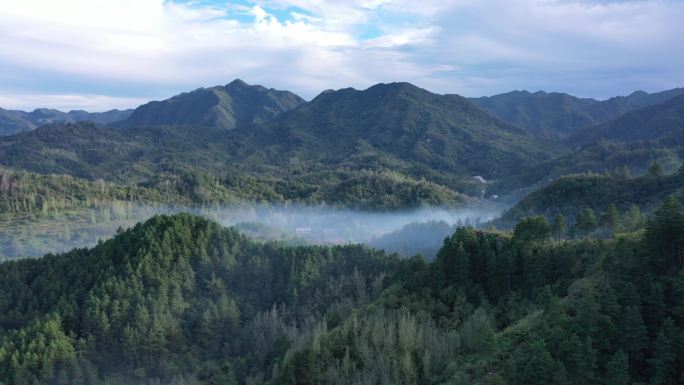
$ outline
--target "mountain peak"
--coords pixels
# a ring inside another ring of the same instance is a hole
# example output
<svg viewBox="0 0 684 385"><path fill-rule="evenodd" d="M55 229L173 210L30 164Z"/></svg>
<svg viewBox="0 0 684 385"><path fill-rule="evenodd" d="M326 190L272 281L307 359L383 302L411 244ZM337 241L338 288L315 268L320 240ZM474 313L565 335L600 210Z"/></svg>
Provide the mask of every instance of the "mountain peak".
<svg viewBox="0 0 684 385"><path fill-rule="evenodd" d="M251 86L239 78L234 80L225 86L227 87L225 88L246 88Z"/></svg>
<svg viewBox="0 0 684 385"><path fill-rule="evenodd" d="M390 83L379 83L372 86L363 91L366 92L375 92L379 91L384 92L400 92L402 91L415 92L413 91L430 92L408 82L392 82Z"/></svg>
<svg viewBox="0 0 684 385"><path fill-rule="evenodd" d="M207 126L225 129L233 129L270 120L282 113L291 110L305 101L291 92L271 89L255 85L250 85L240 79L236 79L225 86L217 86L206 88L200 88L194 91L177 95L163 101L151 102L138 107L129 118L116 125L123 126L146 125L186 125Z"/></svg>

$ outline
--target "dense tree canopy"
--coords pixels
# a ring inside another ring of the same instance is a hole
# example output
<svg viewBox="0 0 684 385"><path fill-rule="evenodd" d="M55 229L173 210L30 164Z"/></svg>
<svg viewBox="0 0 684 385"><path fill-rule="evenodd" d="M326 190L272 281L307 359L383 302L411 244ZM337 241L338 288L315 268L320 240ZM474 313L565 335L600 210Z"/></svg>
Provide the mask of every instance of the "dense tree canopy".
<svg viewBox="0 0 684 385"><path fill-rule="evenodd" d="M551 226L542 217L524 219L511 236L461 227L447 239L432 264L418 257L401 260L360 246L328 247L286 247L276 242L255 243L235 231L191 215L159 216L91 249L0 264L0 376L3 384L144 384L152 383L193 384L432 384L485 383L516 384L640 383L673 384L682 380L684 328L684 265L681 251L684 240L684 215L675 199L667 199L648 221L644 234L606 240L578 240L550 242Z"/></svg>

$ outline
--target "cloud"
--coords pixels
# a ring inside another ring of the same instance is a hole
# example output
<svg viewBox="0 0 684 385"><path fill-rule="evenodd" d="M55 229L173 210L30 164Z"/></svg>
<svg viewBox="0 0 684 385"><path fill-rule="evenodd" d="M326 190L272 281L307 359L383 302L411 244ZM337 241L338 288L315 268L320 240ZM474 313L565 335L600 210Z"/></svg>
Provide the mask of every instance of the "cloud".
<svg viewBox="0 0 684 385"><path fill-rule="evenodd" d="M24 0L2 4L0 15L0 105L26 108L47 107L107 109L109 104L136 103L140 100L165 98L181 91L228 82L239 77L251 83L295 91L310 99L323 89L353 86L362 89L376 82L410 81L434 91L472 96L525 88L566 91L585 96L607 97L641 88L656 90L684 84L684 50L680 41L683 31L684 3L672 0L601 1L597 0L517 0L514 7L508 0L349 0L266 0L167 2L159 0L76 0L54 1Z"/></svg>

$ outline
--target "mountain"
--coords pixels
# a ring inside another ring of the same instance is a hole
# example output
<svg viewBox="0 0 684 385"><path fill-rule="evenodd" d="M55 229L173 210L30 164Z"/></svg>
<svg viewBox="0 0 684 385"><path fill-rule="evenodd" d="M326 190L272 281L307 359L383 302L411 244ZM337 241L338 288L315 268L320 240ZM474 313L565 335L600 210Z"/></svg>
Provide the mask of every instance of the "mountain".
<svg viewBox="0 0 684 385"><path fill-rule="evenodd" d="M15 111L7 110L0 108L0 136L11 135L20 132L28 131L35 128L35 125L29 121L23 118Z"/></svg>
<svg viewBox="0 0 684 385"><path fill-rule="evenodd" d="M324 92L311 101L253 130L249 134L262 149L259 155L267 162L278 164L296 163L299 167L306 167L307 162L341 163L379 159L390 167L412 169L417 173L427 170L438 173L464 176L481 175L487 178L499 177L522 165L531 164L554 156L562 150L548 142L536 139L519 127L491 117L467 99L456 95L437 95L408 83L377 84L365 90L346 89Z"/></svg>
<svg viewBox="0 0 684 385"><path fill-rule="evenodd" d="M657 141L674 145L684 145L684 95L680 95L657 105L644 108L627 113L614 120L604 124L582 130L568 138L567 142L572 145L579 146L602 140L607 140L627 142L638 141Z"/></svg>
<svg viewBox="0 0 684 385"><path fill-rule="evenodd" d="M233 129L267 121L304 103L303 99L290 92L271 89L256 85L252 86L238 79L225 86L218 86L207 88L201 88L191 92L179 94L167 100L150 102L136 108L127 119L117 124L119 126L163 125L189 125L210 126L225 129Z"/></svg>
<svg viewBox="0 0 684 385"><path fill-rule="evenodd" d="M54 109L40 108L30 112L15 110L7 110L0 108L0 136L12 135L16 133L32 130L41 125L57 123L73 123L83 121L90 121L101 124L106 124L127 118L133 110L113 110L93 113L81 110L73 110L68 112L64 112Z"/></svg>
<svg viewBox="0 0 684 385"><path fill-rule="evenodd" d="M603 101L587 98L579 98L563 93L556 93L517 91L488 97L472 98L471 100L493 115L527 129L534 134L551 138L564 138L584 128L608 122L628 112L638 109L659 104L677 96L684 94L684 88L678 88L650 94L643 91L638 91L626 96L618 96Z"/></svg>
<svg viewBox="0 0 684 385"><path fill-rule="evenodd" d="M94 113L81 110L72 110L67 113L73 120L73 122L84 121L90 121L101 124L105 125L107 124L124 120L130 116L134 109L130 109L122 110L114 109L108 111L102 112L98 112Z"/></svg>
<svg viewBox="0 0 684 385"><path fill-rule="evenodd" d="M564 137L579 127L585 127L596 123L594 117L587 111L589 107L597 103L595 99L582 99L563 93L548 93L541 91L533 93L526 91L515 91L507 93L488 97L470 99L491 114L504 120L526 128L532 133L546 137Z"/></svg>

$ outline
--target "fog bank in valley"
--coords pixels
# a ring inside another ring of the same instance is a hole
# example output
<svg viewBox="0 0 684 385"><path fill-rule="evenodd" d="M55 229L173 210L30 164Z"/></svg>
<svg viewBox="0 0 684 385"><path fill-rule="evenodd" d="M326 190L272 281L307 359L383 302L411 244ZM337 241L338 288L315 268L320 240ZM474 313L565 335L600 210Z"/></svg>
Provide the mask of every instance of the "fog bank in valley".
<svg viewBox="0 0 684 385"><path fill-rule="evenodd" d="M404 255L423 254L429 258L433 256L445 236L451 234L456 227L464 225L476 226L499 216L504 208L486 202L479 206L458 209L426 208L388 212L368 212L322 206L284 205L244 205L196 208L153 205L140 206L125 202L115 202L107 206L43 215L30 215L3 220L0 226L0 259L41 256L47 253L58 253L77 247L89 247L112 237L119 228L125 229L156 214L169 214L181 212L188 212L214 220L225 226L234 226L247 235L258 240L279 240L293 244L333 244L362 243Z"/></svg>

